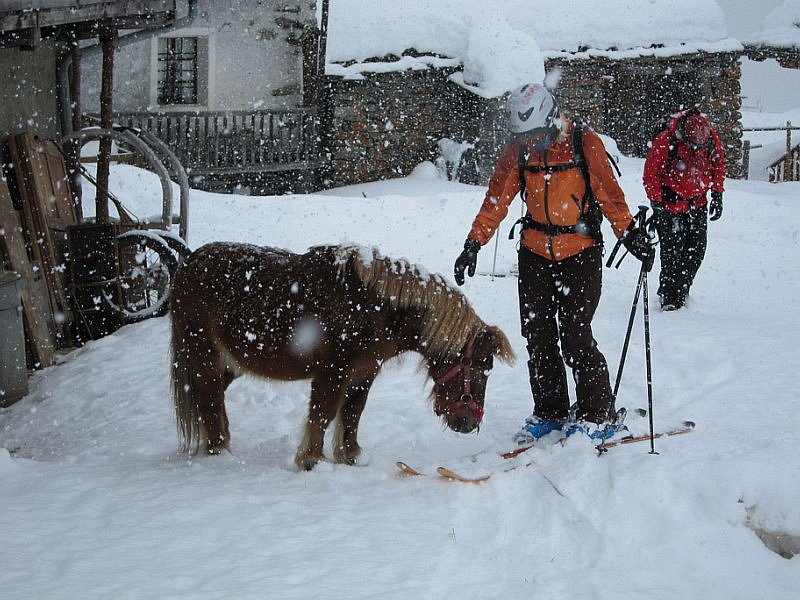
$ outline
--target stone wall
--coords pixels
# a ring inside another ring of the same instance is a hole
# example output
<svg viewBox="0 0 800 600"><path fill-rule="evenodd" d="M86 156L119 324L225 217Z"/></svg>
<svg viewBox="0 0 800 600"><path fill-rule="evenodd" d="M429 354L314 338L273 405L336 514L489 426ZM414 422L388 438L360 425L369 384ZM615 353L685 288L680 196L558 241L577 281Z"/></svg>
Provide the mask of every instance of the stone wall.
<svg viewBox="0 0 800 600"><path fill-rule="evenodd" d="M365 76L359 80L346 80L336 77L328 77L325 82L322 130L326 132L323 142L329 167L324 175L325 182L332 186L399 177L407 174L422 161L435 160L438 152L437 143L442 137L473 144L477 147L466 157L460 175L460 180L478 183L488 179L494 159L505 137L498 101L488 101L478 97L448 80L451 71L443 68Z"/></svg>
<svg viewBox="0 0 800 600"><path fill-rule="evenodd" d="M435 160L439 138L475 144L475 149L466 159L459 176L460 181L481 184L487 183L499 150L508 138L503 125L502 100L480 98L448 80L451 69L424 70L365 75L364 79L352 80L330 77L326 78L321 130L327 132L323 142L329 167L322 179L329 186L404 176L423 160ZM741 123L738 55L733 53L700 53L665 57L646 57L618 60L602 57L548 59L547 70L560 69L561 78L556 94L562 107L598 131L616 139L622 152L629 155L645 157L654 125L661 117L695 104L709 116L723 140L729 177L741 177Z"/></svg>
<svg viewBox="0 0 800 600"><path fill-rule="evenodd" d="M690 106L696 106L708 116L721 138L726 155L727 172L730 177L741 177L741 115L739 55L734 53L698 53L668 57L645 57L623 60L611 60L606 58L560 59L548 61L547 70L558 68L563 73L556 95L561 105L597 130L617 140L621 152L633 156L645 157L653 129L660 118Z"/></svg>

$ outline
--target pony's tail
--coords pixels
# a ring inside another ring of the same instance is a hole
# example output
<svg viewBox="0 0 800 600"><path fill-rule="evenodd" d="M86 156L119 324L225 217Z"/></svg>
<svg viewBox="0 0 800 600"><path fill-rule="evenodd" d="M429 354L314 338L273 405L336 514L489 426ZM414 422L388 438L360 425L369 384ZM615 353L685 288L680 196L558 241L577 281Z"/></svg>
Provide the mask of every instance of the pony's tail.
<svg viewBox="0 0 800 600"><path fill-rule="evenodd" d="M172 310L170 314L172 327L170 348L171 366L171 394L174 406L182 452L196 453L199 448L202 436L200 411L194 391L190 356L191 351L187 343L192 334L182 321L178 311Z"/></svg>

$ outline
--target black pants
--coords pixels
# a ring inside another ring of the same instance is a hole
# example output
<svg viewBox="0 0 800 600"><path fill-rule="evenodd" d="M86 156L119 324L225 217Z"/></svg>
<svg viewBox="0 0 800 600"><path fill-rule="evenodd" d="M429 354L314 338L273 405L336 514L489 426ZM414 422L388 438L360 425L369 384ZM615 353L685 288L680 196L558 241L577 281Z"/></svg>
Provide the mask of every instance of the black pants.
<svg viewBox="0 0 800 600"><path fill-rule="evenodd" d="M571 367L576 388L579 419L601 423L614 414L612 393L606 360L598 348L591 329L591 322L600 299L602 282L602 248L596 245L575 256L556 262L537 255L523 247L519 252L519 295L522 332L527 341L529 374L535 415L548 420L567 420L570 404L564 363Z"/></svg>
<svg viewBox="0 0 800 600"><path fill-rule="evenodd" d="M671 214L660 210L654 220L659 239L661 268L658 291L662 304L672 304L676 306L682 306L703 260L707 246L707 208L704 206L685 213Z"/></svg>

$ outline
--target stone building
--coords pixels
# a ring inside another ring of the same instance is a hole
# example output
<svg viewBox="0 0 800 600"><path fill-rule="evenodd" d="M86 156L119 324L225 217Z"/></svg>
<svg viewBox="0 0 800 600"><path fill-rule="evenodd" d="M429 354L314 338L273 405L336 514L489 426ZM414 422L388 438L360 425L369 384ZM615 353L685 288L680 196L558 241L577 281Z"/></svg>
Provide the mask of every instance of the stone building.
<svg viewBox="0 0 800 600"><path fill-rule="evenodd" d="M726 148L728 175L739 176L741 133L739 58L744 46L728 36L723 13L718 3L710 0L672 0L654 5L640 5L632 12L629 0L606 0L602 14L588 14L584 0L565 0L557 6L511 0L498 4L446 1L447 11L413 0L408 8L392 10L386 3L358 4L362 13L357 21L342 13L344 1L332 5L325 87L326 109L321 116L330 158L327 176L334 184L405 174L421 160L432 160L440 153L439 140L448 137L467 150L461 179L481 184L487 181L500 146L506 139L502 110L505 90L545 77L564 108L601 133L614 137L622 152L643 157L657 121L687 106L698 106L718 128ZM542 64L538 79L530 64Z"/></svg>
<svg viewBox="0 0 800 600"><path fill-rule="evenodd" d="M423 160L435 160L440 151L437 142L444 137L475 147L467 152L459 177L462 181L480 184L488 182L496 155L507 138L504 125L503 98L482 98L451 81L455 67L432 67L425 70L408 70L385 73L364 73L361 79L327 76L323 130L328 132L329 167L327 177L333 185L402 176ZM725 148L729 176L738 177L741 152L739 53L735 51L697 52L659 56L654 53L622 58L575 53L546 59L547 71L559 70L562 76L555 92L563 108L598 131L615 139L624 154L645 157L653 128L660 118L688 106L699 106L717 126Z"/></svg>

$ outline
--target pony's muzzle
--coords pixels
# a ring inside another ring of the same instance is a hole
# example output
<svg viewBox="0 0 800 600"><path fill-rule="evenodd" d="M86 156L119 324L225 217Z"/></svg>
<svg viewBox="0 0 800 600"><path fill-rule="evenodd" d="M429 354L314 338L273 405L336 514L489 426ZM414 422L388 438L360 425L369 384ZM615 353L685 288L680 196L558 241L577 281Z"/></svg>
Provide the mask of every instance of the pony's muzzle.
<svg viewBox="0 0 800 600"><path fill-rule="evenodd" d="M483 406L476 402L470 394L463 394L459 401L448 407L445 417L448 427L452 430L458 433L469 433L475 430L480 424L484 412Z"/></svg>

